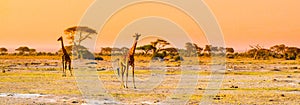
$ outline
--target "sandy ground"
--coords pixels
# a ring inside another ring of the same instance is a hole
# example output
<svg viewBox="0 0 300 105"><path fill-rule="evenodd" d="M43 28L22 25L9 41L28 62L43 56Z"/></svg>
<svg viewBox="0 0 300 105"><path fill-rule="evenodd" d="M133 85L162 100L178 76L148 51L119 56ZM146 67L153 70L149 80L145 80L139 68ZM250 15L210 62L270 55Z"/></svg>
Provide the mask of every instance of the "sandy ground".
<svg viewBox="0 0 300 105"><path fill-rule="evenodd" d="M209 83L216 83L217 80L211 80L211 74L210 65L205 64L196 66L191 65L184 68L176 67L169 67L157 66L141 64L137 64L136 69L136 83L137 89L133 89L131 71L129 74L128 89L121 88L121 79L117 74L114 63L106 61L86 61L85 67L96 71L98 81L91 82L97 85L99 81L102 83L104 95L96 93L96 100L82 98L90 96L78 88L87 89L91 87L84 87L75 80L79 77L75 77L61 77L60 60L26 60L1 60L1 69L6 72L0 73L0 104L31 104L36 105L47 104L84 104L88 103L93 104L164 104L176 104L187 101L186 104L198 104L202 102L202 97L209 97L213 104L222 104L226 105L231 104L276 104L280 105L285 104L300 104L300 65L294 64L249 64L233 63L227 64L226 72L223 77L219 79L221 81L220 87L212 88L207 87ZM180 94L179 90L193 90L191 94ZM205 93L208 89L218 93L211 95ZM197 76L197 79L191 78L186 78L183 81L184 76L188 76L193 77ZM182 81L187 84L179 85ZM97 91L97 86L92 88ZM107 96L113 98L113 100L108 98ZM79 69L75 67L74 70Z"/></svg>

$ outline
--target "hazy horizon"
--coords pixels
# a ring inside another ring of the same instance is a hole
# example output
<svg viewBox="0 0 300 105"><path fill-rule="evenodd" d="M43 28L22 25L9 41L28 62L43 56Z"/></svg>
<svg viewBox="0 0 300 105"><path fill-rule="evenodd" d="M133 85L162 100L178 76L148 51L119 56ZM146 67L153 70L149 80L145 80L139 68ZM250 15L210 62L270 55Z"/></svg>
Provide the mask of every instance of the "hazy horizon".
<svg viewBox="0 0 300 105"><path fill-rule="evenodd" d="M299 40L297 40L300 33L300 24L298 10L300 10L300 0L294 0L284 1L280 0L242 0L244 1L236 0L205 0L205 1L216 17L223 32L225 43L227 47L231 47L240 52L250 49L249 45L255 45L259 44L265 48L268 48L277 44L283 44L296 47L300 46ZM57 39L59 36L63 36L63 30L69 27L78 25L81 18L90 5L95 1L93 0L87 0L83 1L79 0L66 1L56 0L45 0L41 1L31 0L22 1L18 0L0 0L0 15L1 29L0 33L1 37L0 42L0 47L4 47L9 49L9 52L14 52L14 49L20 46L26 46L37 49L37 51L54 52L59 50L61 46ZM164 15L162 14L168 11L160 8L164 8L154 4L153 8L156 8L157 15ZM102 42L98 42L96 52L102 47L110 46L110 44ZM195 43L202 47L207 43L201 39L197 40ZM173 17L183 24L188 21L181 19L185 16ZM205 39L199 32L195 32L195 34ZM132 15L138 11L128 10ZM103 40L113 40L106 36ZM128 43L131 44L133 40L129 39ZM99 38L104 37L102 34ZM191 26L191 30L195 28ZM179 31L173 31L179 33Z"/></svg>

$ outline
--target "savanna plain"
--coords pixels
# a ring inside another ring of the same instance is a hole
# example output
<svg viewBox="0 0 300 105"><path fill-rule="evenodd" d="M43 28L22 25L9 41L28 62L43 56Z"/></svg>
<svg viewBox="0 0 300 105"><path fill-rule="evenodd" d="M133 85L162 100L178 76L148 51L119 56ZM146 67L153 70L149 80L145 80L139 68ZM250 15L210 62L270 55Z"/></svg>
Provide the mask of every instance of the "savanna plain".
<svg viewBox="0 0 300 105"><path fill-rule="evenodd" d="M124 103L135 104L158 104L166 99L166 97L170 96L180 80L182 74L193 75L197 75L196 85L192 87L187 86L183 88L193 89L193 94L186 99L188 104L199 104L207 88L208 83L214 80L209 79L213 73L211 70L211 58L207 57L197 57L197 61L190 57L183 57L185 62L179 61L152 61L150 57L136 56L135 67L135 73L137 80L137 89L133 89L131 78L129 78L128 89L121 87L120 77L118 75L114 66L116 62L109 56L101 56L104 60L87 60L83 61L87 65L98 73L100 81L104 84L104 88L109 95L115 98L115 102L109 102L105 98L94 103L95 104L120 104ZM255 60L252 58L236 58L232 59L226 58L226 71L221 73L223 76L220 87L216 88L218 93L210 97L212 100L212 104L271 104L276 104L280 105L285 104L295 105L300 103L300 64L299 60L270 59L264 60ZM71 76L67 70L67 77L62 77L61 60L60 56L51 55L53 56L0 56L0 66L1 70L0 77L0 104L15 104L19 105L28 104L54 104L86 104L87 102L78 87L76 80L76 76ZM147 88L150 83L144 82L148 79L158 74L162 74L164 77L162 81L146 91L139 91L139 88ZM174 100L181 100L182 96L178 93ZM191 70L185 71L180 68L184 66ZM164 64L161 66L150 68L154 65ZM164 67L164 70L160 70L160 67ZM131 76L131 72L129 72L129 77Z"/></svg>

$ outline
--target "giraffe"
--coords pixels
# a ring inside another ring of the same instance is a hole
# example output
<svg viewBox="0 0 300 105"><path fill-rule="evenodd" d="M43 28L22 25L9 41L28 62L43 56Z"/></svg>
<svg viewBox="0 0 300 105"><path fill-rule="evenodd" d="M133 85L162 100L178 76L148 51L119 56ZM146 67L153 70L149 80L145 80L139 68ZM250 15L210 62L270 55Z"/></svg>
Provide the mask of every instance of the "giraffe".
<svg viewBox="0 0 300 105"><path fill-rule="evenodd" d="M63 39L62 36L60 37L59 38L57 41L61 41L62 48L63 54L62 59L63 71L63 75L61 75L65 77L66 76L66 72L67 66L67 64L71 75L72 76L73 76L71 68L71 61L70 57L65 48L63 43Z"/></svg>
<svg viewBox="0 0 300 105"><path fill-rule="evenodd" d="M132 73L133 83L134 88L136 88L135 84L134 73L134 56L137 43L137 41L141 35L141 34L136 33L133 37L135 37L135 39L133 45L129 50L128 52L124 57L124 59L120 60L119 59L119 64L121 72L122 79L121 84L121 86L125 87L123 88L128 88L127 81L128 83L128 72L130 65L132 69ZM126 82L124 86L124 79L123 79L125 71L126 71L126 79L125 83Z"/></svg>

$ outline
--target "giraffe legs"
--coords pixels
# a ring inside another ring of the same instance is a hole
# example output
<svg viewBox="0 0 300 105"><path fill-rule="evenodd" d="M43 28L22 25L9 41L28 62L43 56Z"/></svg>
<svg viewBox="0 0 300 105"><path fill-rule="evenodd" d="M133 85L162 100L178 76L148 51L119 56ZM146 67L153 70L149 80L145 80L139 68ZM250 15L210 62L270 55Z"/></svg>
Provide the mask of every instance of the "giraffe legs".
<svg viewBox="0 0 300 105"><path fill-rule="evenodd" d="M134 64L130 66L132 66L132 72L133 84L134 88L136 89L135 83L134 72Z"/></svg>
<svg viewBox="0 0 300 105"><path fill-rule="evenodd" d="M133 85L136 90L135 82L134 73L134 64L132 64L128 63L128 61L124 63L125 62L120 61L119 64L119 70L121 70L121 79L122 77L121 83L121 87L128 88L128 83L127 85L128 82L129 68L131 66L132 71ZM126 72L125 82L124 80L124 76Z"/></svg>
<svg viewBox="0 0 300 105"><path fill-rule="evenodd" d="M124 78L125 66L123 61L122 63L122 59L121 61L119 58L117 59L119 68L117 69L118 71L118 76L120 76L119 72L121 72L121 79L122 77L121 83L121 87L124 87L125 89L124 82Z"/></svg>
<svg viewBox="0 0 300 105"><path fill-rule="evenodd" d="M66 67L65 63L64 56L62 56L62 67L63 65L62 69L63 67L63 72L62 76L65 77L66 76L65 69L65 65Z"/></svg>
<svg viewBox="0 0 300 105"><path fill-rule="evenodd" d="M66 77L66 75L67 67L69 70L72 77L73 75L71 68L71 61L65 58L67 57L64 55L62 57L62 66L63 72L62 76L65 77Z"/></svg>
<svg viewBox="0 0 300 105"><path fill-rule="evenodd" d="M129 66L130 65L126 64L126 70L125 68L126 72L126 75L125 88L128 88L127 81L128 83L128 72Z"/></svg>
<svg viewBox="0 0 300 105"><path fill-rule="evenodd" d="M67 65L68 64L65 60L64 65L64 74L62 74L66 77Z"/></svg>
<svg viewBox="0 0 300 105"><path fill-rule="evenodd" d="M125 68L122 64L120 68L121 72L121 78L122 76L121 86L125 88L124 81L124 75L126 67Z"/></svg>
<svg viewBox="0 0 300 105"><path fill-rule="evenodd" d="M73 75L71 67L71 62L67 62L69 63L68 69L69 67L69 71L70 73L72 77Z"/></svg>

